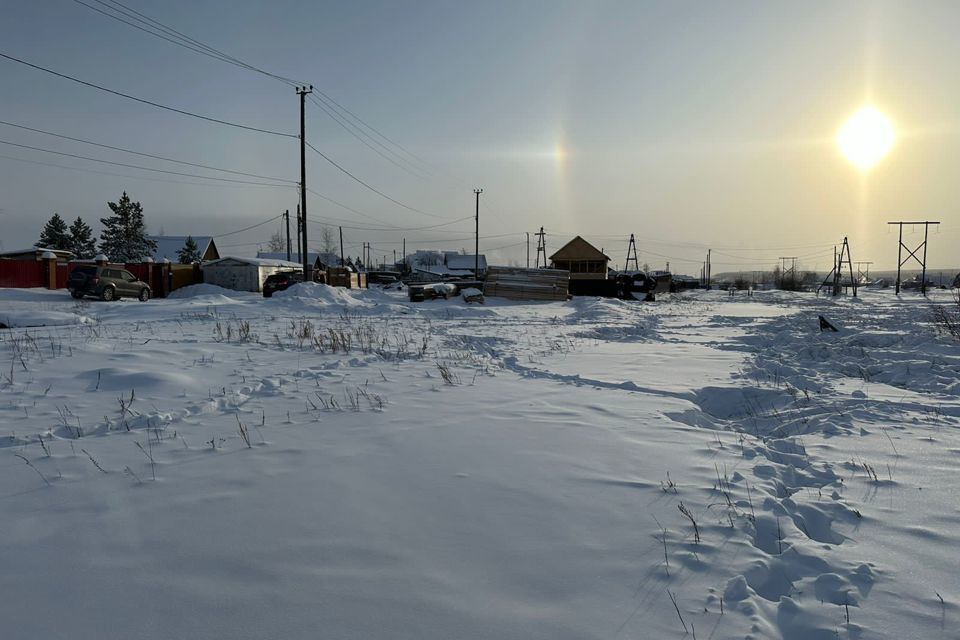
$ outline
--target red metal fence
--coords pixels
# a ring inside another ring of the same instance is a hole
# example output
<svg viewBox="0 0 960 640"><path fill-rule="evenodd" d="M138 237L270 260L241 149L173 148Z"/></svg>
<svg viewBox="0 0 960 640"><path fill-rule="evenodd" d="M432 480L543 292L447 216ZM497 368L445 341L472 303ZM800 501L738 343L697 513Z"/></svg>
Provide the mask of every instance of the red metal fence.
<svg viewBox="0 0 960 640"><path fill-rule="evenodd" d="M45 263L34 260L0 260L0 287L11 288L20 288L47 287Z"/></svg>
<svg viewBox="0 0 960 640"><path fill-rule="evenodd" d="M171 289L202 282L202 273L197 265L171 265L156 263L130 263L123 265L110 265L116 267L121 267L129 271L138 278L149 284L155 297L164 297ZM48 287L47 261L27 260L0 260L0 288L19 288ZM78 263L55 263L55 288L60 289L65 288L69 274ZM175 277L170 277L172 271Z"/></svg>

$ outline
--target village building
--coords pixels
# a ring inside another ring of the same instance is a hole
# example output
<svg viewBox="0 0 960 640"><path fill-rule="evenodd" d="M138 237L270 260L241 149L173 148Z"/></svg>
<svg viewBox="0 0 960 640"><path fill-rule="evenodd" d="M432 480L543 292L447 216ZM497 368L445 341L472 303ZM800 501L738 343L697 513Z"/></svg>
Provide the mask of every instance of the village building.
<svg viewBox="0 0 960 640"><path fill-rule="evenodd" d="M58 262L68 262L75 256L71 251L40 247L32 247L27 249L8 251L0 253L0 259L13 260L31 260L40 261L44 259L44 254L51 253L55 255Z"/></svg>
<svg viewBox="0 0 960 640"><path fill-rule="evenodd" d="M606 280L610 258L581 237L577 236L550 256L551 268L570 271L570 281L579 280Z"/></svg>
<svg viewBox="0 0 960 640"><path fill-rule="evenodd" d="M309 264L312 264L314 271L326 271L331 268L335 268L341 265L340 257L336 253L322 252L309 252L307 255ZM276 260L286 260L286 252L275 252L257 251L257 258ZM295 251L291 252L291 261L302 265L300 254Z"/></svg>
<svg viewBox="0 0 960 640"><path fill-rule="evenodd" d="M156 262L162 262L167 259L172 263L180 263L178 252L184 248L188 236L176 236L157 235L146 237L156 243L156 249L151 257ZM221 258L213 236L190 236L198 248L201 263Z"/></svg>
<svg viewBox="0 0 960 640"><path fill-rule="evenodd" d="M292 271L301 269L302 265L284 260L238 257L229 256L220 259L202 263L203 282L238 291L262 292L263 283L269 275L283 271Z"/></svg>
<svg viewBox="0 0 960 640"><path fill-rule="evenodd" d="M448 278L453 279L471 279L485 277L487 270L487 263L485 255L464 254L452 251L433 251L419 250L407 257L407 262L411 271L418 279L433 280ZM477 265L479 274L474 272Z"/></svg>

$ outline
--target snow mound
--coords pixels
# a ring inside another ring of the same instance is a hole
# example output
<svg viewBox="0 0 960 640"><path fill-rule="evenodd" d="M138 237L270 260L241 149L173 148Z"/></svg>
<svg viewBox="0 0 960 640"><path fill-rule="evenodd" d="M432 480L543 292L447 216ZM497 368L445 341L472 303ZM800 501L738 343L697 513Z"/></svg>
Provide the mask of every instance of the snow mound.
<svg viewBox="0 0 960 640"><path fill-rule="evenodd" d="M85 316L72 313L56 311L0 311L0 328L40 327L47 326L61 326L92 323L91 319Z"/></svg>
<svg viewBox="0 0 960 640"><path fill-rule="evenodd" d="M184 299L195 298L205 296L218 296L225 299L230 299L245 298L251 296L253 292L246 292L233 290L207 283L202 283L183 287L175 290L167 296L170 299Z"/></svg>
<svg viewBox="0 0 960 640"><path fill-rule="evenodd" d="M365 295L364 290L356 290L339 287L334 287L324 284L309 282L295 284L284 291L275 292L274 297L279 298L297 298L310 300L328 304L348 306L367 306L370 302L359 299Z"/></svg>

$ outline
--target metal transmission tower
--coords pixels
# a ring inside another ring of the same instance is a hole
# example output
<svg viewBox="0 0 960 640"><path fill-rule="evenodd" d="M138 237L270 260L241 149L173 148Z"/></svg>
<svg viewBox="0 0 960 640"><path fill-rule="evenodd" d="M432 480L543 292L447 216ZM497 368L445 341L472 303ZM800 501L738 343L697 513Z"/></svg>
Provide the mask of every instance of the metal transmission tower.
<svg viewBox="0 0 960 640"><path fill-rule="evenodd" d="M852 288L854 297L857 297L857 290L858 280L853 277L853 265L848 238L844 237L843 243L840 250L839 254L835 251L833 267L823 282L818 288L817 293L826 286L831 286L832 296L838 296L845 285L842 282L843 269L845 261L848 268L850 276L850 285Z"/></svg>
<svg viewBox="0 0 960 640"><path fill-rule="evenodd" d="M547 268L547 259L544 228L540 227L540 232L533 234L538 237L538 241L536 261L536 268L540 268L540 256L543 255L543 267Z"/></svg>
<svg viewBox="0 0 960 640"><path fill-rule="evenodd" d="M306 145L305 134L305 101L306 95L312 93L312 85L297 87L296 92L300 98L300 145L301 179L300 183L302 231L302 253L304 280L308 282L312 280L311 265L308 258L307 223L307 194L305 152Z"/></svg>
<svg viewBox="0 0 960 640"><path fill-rule="evenodd" d="M874 263L871 261L859 261L854 263L857 268L857 282L869 282L869 273L870 265Z"/></svg>
<svg viewBox="0 0 960 640"><path fill-rule="evenodd" d="M630 237L627 250L627 255L624 268L624 271L629 271L631 261L633 262L635 271L640 271L639 267L634 234L631 234Z"/></svg>
<svg viewBox="0 0 960 640"><path fill-rule="evenodd" d="M926 279L925 281L928 234L929 225L939 225L940 221L900 221L896 222L888 222L889 225L899 225L898 266L896 284L896 294L899 295L901 286L901 267L912 258L920 264L922 269L921 280L921 291L922 295L926 296ZM903 243L903 225L920 225L924 225L924 239L915 249L911 250ZM922 259L915 254L922 249ZM907 257L903 257L904 249L908 253Z"/></svg>
<svg viewBox="0 0 960 640"><path fill-rule="evenodd" d="M789 282L790 291L796 288L796 263L797 257L780 257L779 259L781 263L780 288L784 290L785 283ZM791 266L787 268L787 261L790 261Z"/></svg>

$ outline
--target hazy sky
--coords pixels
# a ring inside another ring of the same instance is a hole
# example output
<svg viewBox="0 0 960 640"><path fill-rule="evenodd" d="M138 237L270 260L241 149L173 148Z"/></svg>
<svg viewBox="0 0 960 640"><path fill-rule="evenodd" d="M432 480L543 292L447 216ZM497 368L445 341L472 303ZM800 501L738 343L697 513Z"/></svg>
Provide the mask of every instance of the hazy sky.
<svg viewBox="0 0 960 640"><path fill-rule="evenodd" d="M361 241L372 241L377 257L401 248L472 249L473 220L422 229L473 215L475 186L481 187L481 247L494 262L525 261L525 232L546 227L549 252L579 233L622 265L629 233L637 234L641 262L696 275L708 247L713 247L714 272L770 268L779 256L799 256L802 267L829 269L833 244L850 235L854 260L874 260L874 269L895 267L898 238L886 228L888 219L936 219L943 223L929 244L931 266L955 266L960 227L960 102L956 80L960 71L960 4L953 2L398 2L259 0L121 0L127 5L204 43L273 73L313 84L418 159L374 136L364 139L394 162L373 152L309 101L306 139L347 170L392 198L433 217L401 207L358 184L308 150L308 187L365 214L366 218L309 194L309 216L355 227L400 227L392 232L345 228L347 254L357 255ZM95 12L74 0L1 0L0 52L142 98L224 120L292 134L298 132L300 107L292 86L183 49ZM112 166L0 144L0 240L6 250L31 245L51 212L96 223L124 190L142 203L151 233L226 234L296 208L297 189L221 183ZM299 180L298 140L235 129L138 104L0 58L0 117L3 121L163 156L266 176ZM890 117L899 135L891 154L865 175L838 154L833 137L846 118L867 101ZM255 179L180 166L0 125L0 140L119 162L238 179ZM222 253L252 255L276 224L218 239ZM104 11L111 2L83 1Z"/></svg>

